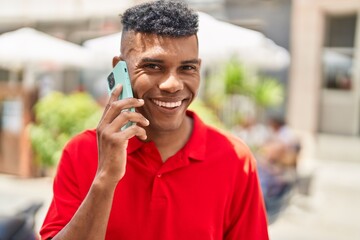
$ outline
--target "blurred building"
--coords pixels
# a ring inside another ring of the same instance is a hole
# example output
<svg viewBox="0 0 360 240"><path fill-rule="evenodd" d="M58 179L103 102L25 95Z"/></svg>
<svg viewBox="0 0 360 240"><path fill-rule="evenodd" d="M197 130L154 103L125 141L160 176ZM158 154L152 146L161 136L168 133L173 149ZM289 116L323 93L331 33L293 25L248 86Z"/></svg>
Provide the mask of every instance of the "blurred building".
<svg viewBox="0 0 360 240"><path fill-rule="evenodd" d="M289 117L292 123L299 128L311 131L359 136L360 118L360 87L359 62L360 27L358 17L358 13L360 9L360 2L356 0L311 0L305 1L294 0L292 39L292 64L289 113Z"/></svg>
<svg viewBox="0 0 360 240"><path fill-rule="evenodd" d="M327 158L337 158L341 160L360 160L359 142L360 130L360 23L359 13L360 9L360 1L356 0L293 0L291 39L291 46L292 58L289 93L288 118L292 126L305 132L319 135L315 139L320 151Z"/></svg>

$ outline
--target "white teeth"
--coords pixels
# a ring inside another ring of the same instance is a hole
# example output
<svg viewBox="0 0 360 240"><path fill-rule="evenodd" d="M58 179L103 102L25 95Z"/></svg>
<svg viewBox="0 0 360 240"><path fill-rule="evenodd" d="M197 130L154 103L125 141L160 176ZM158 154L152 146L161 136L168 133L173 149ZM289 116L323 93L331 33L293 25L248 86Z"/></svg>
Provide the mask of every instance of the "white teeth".
<svg viewBox="0 0 360 240"><path fill-rule="evenodd" d="M157 100L153 99L153 102L157 105L161 107L171 108L178 107L181 105L181 101L173 102L164 102Z"/></svg>

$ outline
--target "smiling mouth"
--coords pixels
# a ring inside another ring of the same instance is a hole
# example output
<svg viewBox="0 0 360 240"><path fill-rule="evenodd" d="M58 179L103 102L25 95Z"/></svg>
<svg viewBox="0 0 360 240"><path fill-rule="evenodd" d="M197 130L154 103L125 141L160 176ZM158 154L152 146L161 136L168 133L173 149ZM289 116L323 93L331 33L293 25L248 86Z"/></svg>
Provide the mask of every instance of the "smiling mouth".
<svg viewBox="0 0 360 240"><path fill-rule="evenodd" d="M183 101L169 102L165 102L154 99L151 100L158 106L166 108L175 108L181 106L182 102Z"/></svg>

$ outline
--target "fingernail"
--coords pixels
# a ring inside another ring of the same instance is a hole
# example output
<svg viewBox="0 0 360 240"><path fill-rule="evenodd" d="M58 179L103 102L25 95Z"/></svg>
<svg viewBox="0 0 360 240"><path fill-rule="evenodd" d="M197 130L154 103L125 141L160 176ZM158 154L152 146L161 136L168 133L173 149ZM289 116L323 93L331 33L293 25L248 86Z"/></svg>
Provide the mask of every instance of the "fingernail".
<svg viewBox="0 0 360 240"><path fill-rule="evenodd" d="M139 102L144 103L144 100L142 99L138 99Z"/></svg>

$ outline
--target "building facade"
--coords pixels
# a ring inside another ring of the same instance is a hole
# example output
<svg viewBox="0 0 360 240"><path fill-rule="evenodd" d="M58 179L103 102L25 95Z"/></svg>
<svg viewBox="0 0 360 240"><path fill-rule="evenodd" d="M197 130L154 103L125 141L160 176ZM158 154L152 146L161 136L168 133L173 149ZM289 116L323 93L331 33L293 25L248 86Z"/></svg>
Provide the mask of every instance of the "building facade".
<svg viewBox="0 0 360 240"><path fill-rule="evenodd" d="M292 61L291 68L289 93L288 118L292 126L298 129L314 133L322 133L352 136L359 136L360 132L360 34L359 14L360 10L360 1L356 0L294 0L293 4L291 42Z"/></svg>

